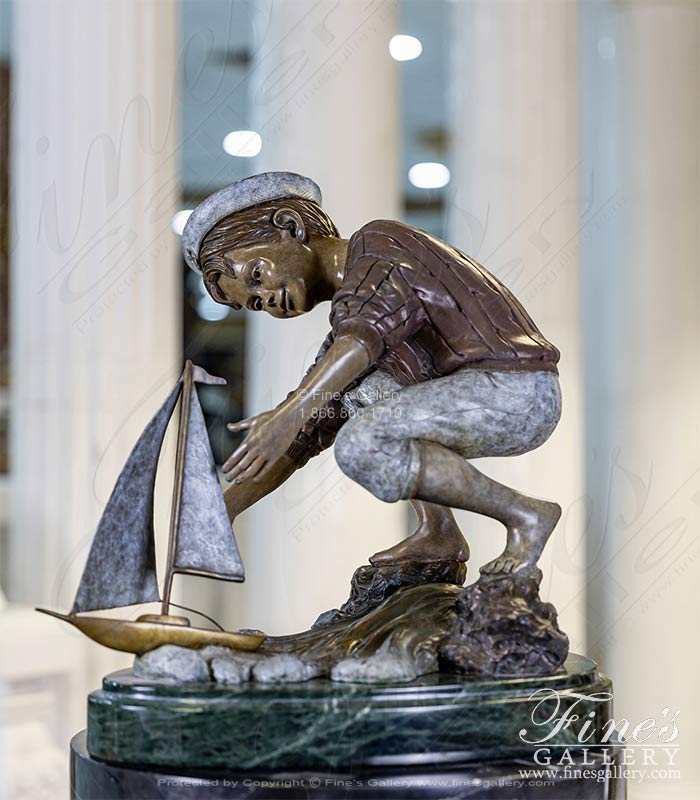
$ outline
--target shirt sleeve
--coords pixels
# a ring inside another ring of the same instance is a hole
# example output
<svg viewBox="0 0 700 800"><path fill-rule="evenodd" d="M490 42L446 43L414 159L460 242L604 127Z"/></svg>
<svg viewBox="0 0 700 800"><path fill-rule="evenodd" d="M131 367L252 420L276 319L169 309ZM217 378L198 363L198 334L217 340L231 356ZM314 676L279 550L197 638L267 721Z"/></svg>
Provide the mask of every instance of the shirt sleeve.
<svg viewBox="0 0 700 800"><path fill-rule="evenodd" d="M340 400L332 399L323 407L317 415L305 423L288 449L286 454L299 469L313 457L332 445L338 432L346 420L348 413ZM304 379L314 370L334 341L333 332L326 337L319 350L313 363L305 373ZM294 393L290 392L287 397Z"/></svg>
<svg viewBox="0 0 700 800"><path fill-rule="evenodd" d="M417 332L424 324L427 316L421 301L410 283L411 265L404 263L392 263L368 254L362 254L347 265L344 280L333 298L330 320L334 336L350 335L362 342L368 351L374 364L386 350L397 347Z"/></svg>

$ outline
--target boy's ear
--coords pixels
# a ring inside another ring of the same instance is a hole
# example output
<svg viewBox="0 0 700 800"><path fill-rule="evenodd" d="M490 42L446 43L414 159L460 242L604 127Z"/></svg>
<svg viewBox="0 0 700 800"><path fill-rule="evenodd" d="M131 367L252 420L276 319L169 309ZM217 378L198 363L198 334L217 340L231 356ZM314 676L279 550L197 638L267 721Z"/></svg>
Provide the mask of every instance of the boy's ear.
<svg viewBox="0 0 700 800"><path fill-rule="evenodd" d="M276 227L280 229L283 238L290 237L301 241L305 241L307 237L306 227L302 218L298 212L290 208L281 208L274 212L272 219L272 224Z"/></svg>

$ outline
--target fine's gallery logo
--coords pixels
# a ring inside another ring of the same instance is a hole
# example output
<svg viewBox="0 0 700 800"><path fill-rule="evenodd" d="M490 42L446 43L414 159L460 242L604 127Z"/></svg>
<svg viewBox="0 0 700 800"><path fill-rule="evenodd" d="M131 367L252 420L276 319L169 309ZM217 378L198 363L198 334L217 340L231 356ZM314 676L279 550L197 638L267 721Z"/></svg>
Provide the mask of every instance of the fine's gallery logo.
<svg viewBox="0 0 700 800"><path fill-rule="evenodd" d="M679 711L672 713L668 707L663 708L658 718L649 717L634 725L628 720L623 718L617 721L613 718L606 719L598 729L597 711L590 705L611 703L612 697L611 692L600 692L587 695L570 692L560 693L553 689L545 688L533 693L529 699L534 702L530 718L532 729L522 728L518 734L522 742L534 745L548 743L565 730L575 731L576 743L570 741L573 748L577 742L581 745L640 744L652 741L657 744L669 744L675 741L679 734L677 722Z"/></svg>
<svg viewBox="0 0 700 800"><path fill-rule="evenodd" d="M571 771L575 767L594 767L595 776L620 777L641 780L648 776L649 768L659 777L678 779L677 763L679 730L677 720L680 712L663 707L658 717L649 717L635 724L626 718L615 719L600 712L613 701L611 692L599 692L585 695L572 692L558 692L553 689L540 689L529 697L533 704L530 715L530 724L519 731L520 741L534 747L533 760L539 766L564 768L564 777L578 777Z"/></svg>

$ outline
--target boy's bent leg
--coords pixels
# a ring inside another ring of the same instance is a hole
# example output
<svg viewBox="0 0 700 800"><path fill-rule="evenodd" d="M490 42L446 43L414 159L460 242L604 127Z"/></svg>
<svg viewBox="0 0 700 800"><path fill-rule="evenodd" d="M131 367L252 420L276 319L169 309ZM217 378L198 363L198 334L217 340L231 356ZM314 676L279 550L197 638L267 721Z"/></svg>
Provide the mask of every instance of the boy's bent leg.
<svg viewBox="0 0 700 800"><path fill-rule="evenodd" d="M369 562L376 567L407 561L430 562L445 560L465 562L469 559L469 548L450 509L436 504L415 500L410 500L418 519L418 526L412 534L397 544L370 557ZM391 414L386 414L377 403L389 401L388 405L397 400L403 388L392 376L380 369L367 376L357 388L345 395L344 403L352 413L365 412L367 416L365 423L380 419L382 415L391 418ZM352 447L344 446L341 440L340 450L344 452L339 456L347 468L348 462L353 460ZM368 436L360 437L366 441Z"/></svg>
<svg viewBox="0 0 700 800"><path fill-rule="evenodd" d="M339 431L334 454L342 471L380 498L391 503L403 498L472 511L500 520L507 528L507 547L502 555L481 569L487 572L509 572L536 562L562 511L557 504L531 498L486 477L468 462L471 457L520 454L540 445L554 429L561 410L558 380L550 373L496 373L467 371L402 389L394 399L369 406L365 418L352 419ZM377 553L377 558L407 559L409 553L424 553L422 535L386 553Z"/></svg>
<svg viewBox="0 0 700 800"><path fill-rule="evenodd" d="M536 564L561 515L561 507L555 503L530 497L487 477L460 455L439 444L423 441L421 445L421 467L411 495L415 498L465 509L497 519L507 527L507 540L505 549L501 555L480 568L482 573L513 572Z"/></svg>
<svg viewBox="0 0 700 800"><path fill-rule="evenodd" d="M416 512L418 519L418 527L410 536L392 547L374 554L369 560L372 565L381 566L404 561L431 562L442 560L467 561L469 557L469 547L457 524L451 510L447 507L414 499L410 501Z"/></svg>

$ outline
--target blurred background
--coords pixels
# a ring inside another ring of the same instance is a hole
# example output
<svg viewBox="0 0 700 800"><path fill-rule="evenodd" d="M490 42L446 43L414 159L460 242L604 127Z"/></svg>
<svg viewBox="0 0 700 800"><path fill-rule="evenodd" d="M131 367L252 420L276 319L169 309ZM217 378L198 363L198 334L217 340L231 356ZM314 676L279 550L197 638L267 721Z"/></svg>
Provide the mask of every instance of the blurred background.
<svg viewBox="0 0 700 800"><path fill-rule="evenodd" d="M84 725L85 696L107 671L130 664L126 656L99 648L31 607L70 608L98 519L132 444L179 374L185 357L226 378L229 385L201 390L210 436L219 464L237 444L224 424L272 407L298 382L327 331L327 307L295 320L264 319L215 305L181 259L178 237L190 208L220 186L262 170L279 169L305 173L321 184L326 208L345 237L373 218L399 218L448 240L483 263L518 295L546 336L560 348L564 414L556 433L534 454L480 464L494 478L562 504L565 514L543 558L543 596L556 604L573 650L593 656L615 684L615 717L636 723L679 715L676 761L629 789L632 798L697 798L700 784L695 755L700 743L696 590L700 580L699 293L700 6L696 0L617 2L419 0L113 0L0 0L0 599L0 798L65 797L68 739ZM344 601L353 569L412 530L408 504L382 504L343 476L328 451L238 520L235 529L248 574L243 586L178 576L175 597L224 623L280 633L308 627L320 612ZM462 512L458 516L473 549L468 580L505 544L499 523ZM156 529L162 558L175 442L167 439L157 487Z"/></svg>

